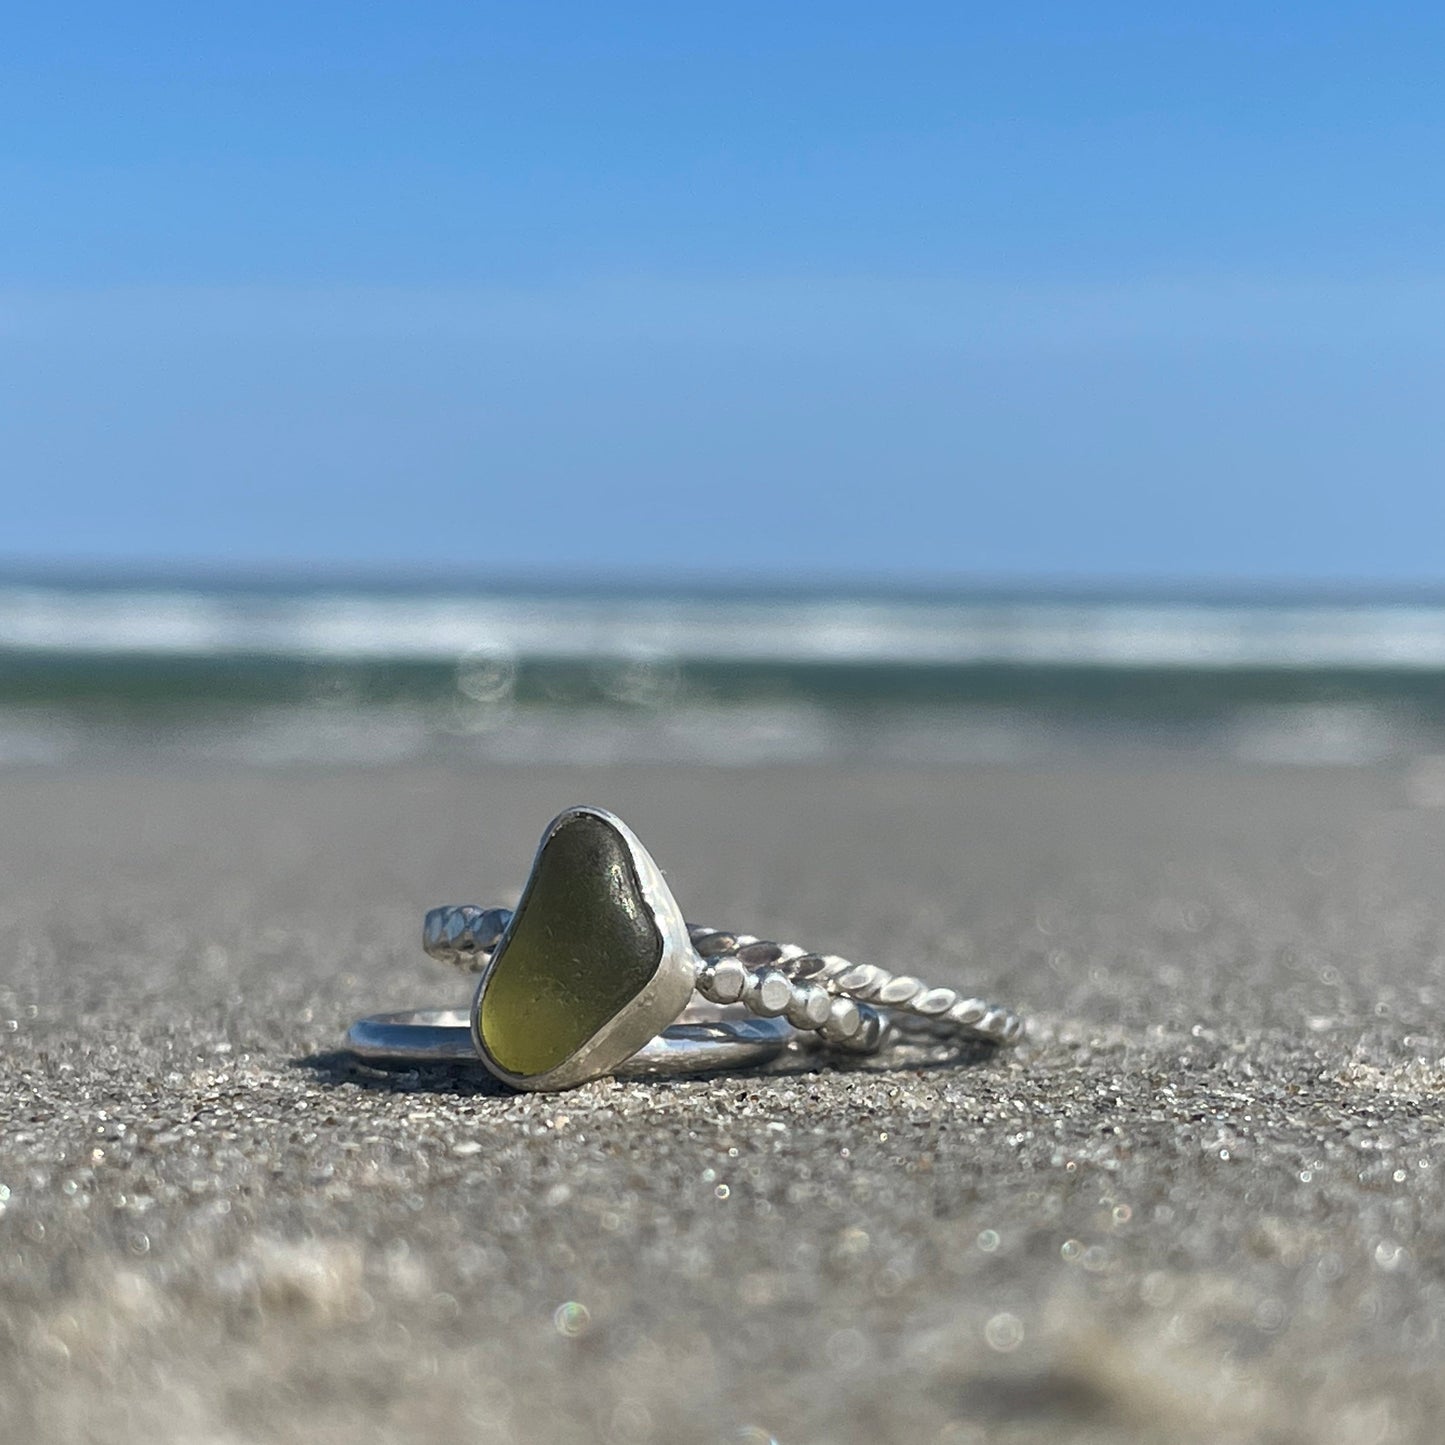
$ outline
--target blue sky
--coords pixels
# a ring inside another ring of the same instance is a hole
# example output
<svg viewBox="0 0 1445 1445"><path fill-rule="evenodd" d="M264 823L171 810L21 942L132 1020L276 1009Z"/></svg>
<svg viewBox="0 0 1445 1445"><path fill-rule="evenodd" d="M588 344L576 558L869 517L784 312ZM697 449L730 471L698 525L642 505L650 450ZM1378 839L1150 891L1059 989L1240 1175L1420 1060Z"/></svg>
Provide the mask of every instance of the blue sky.
<svg viewBox="0 0 1445 1445"><path fill-rule="evenodd" d="M831 577L1400 582L1445 581L1445 11L1424 5L856 4L252 4L225 8L139 3L25 7L8 19L0 92L0 558L133 564L306 565L670 576L694 567Z"/></svg>

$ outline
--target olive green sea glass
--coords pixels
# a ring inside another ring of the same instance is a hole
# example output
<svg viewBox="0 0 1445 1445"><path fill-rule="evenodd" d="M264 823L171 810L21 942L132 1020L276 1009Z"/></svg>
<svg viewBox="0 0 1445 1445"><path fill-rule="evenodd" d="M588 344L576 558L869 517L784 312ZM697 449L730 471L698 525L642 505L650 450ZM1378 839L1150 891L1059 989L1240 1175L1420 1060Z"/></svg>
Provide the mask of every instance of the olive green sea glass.
<svg viewBox="0 0 1445 1445"><path fill-rule="evenodd" d="M479 1026L485 1049L503 1070L520 1077L544 1074L568 1060L647 986L660 966L663 941L642 893L627 846L606 820L583 812L568 817L543 845L509 931L490 970L481 1003Z"/></svg>

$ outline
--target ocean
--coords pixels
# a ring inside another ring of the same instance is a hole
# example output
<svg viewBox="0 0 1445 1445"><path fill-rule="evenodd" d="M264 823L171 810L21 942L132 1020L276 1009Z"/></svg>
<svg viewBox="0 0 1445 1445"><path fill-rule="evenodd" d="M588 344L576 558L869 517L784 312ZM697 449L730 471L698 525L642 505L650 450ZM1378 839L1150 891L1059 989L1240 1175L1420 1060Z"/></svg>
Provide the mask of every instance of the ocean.
<svg viewBox="0 0 1445 1445"><path fill-rule="evenodd" d="M0 766L31 767L141 758L272 766L423 761L753 764L867 761L904 764L1029 763L1082 754L1143 758L1192 752L1253 762L1350 766L1445 755L1445 599L1398 599L849 592L750 582L720 572L689 589L427 588L337 581L269 583L183 579L102 581L16 576L0 581Z"/></svg>

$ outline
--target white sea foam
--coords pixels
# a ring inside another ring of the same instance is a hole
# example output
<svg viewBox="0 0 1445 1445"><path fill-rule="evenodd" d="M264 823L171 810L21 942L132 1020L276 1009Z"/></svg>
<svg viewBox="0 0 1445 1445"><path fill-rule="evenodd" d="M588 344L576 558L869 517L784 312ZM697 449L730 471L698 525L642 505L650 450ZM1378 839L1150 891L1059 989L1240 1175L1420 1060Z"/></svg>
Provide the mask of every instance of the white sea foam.
<svg viewBox="0 0 1445 1445"><path fill-rule="evenodd" d="M128 590L0 586L0 650L56 654L201 656L266 655L291 659L453 661L465 655L534 660L620 660L668 658L683 662L950 666L991 663L1089 667L1320 668L1431 670L1445 668L1445 605L1281 605L1178 603L1154 605L1103 601L877 600L622 597L380 594L349 591L266 595L188 590Z"/></svg>

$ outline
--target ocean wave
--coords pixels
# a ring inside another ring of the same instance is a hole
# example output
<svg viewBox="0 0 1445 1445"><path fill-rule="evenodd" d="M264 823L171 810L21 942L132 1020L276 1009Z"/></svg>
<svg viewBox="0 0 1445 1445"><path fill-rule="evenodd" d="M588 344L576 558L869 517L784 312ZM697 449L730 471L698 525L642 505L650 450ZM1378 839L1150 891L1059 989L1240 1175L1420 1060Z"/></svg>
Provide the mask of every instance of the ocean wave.
<svg viewBox="0 0 1445 1445"><path fill-rule="evenodd" d="M760 663L776 665L931 666L1007 665L1130 668L1323 668L1445 670L1445 605L1406 605L1172 603L749 597L735 585L708 597L651 597L369 593L358 591L256 593L198 589L139 589L0 586L0 652L61 655L208 657L244 655L322 661L446 661L470 657L550 661L669 659L682 663Z"/></svg>

